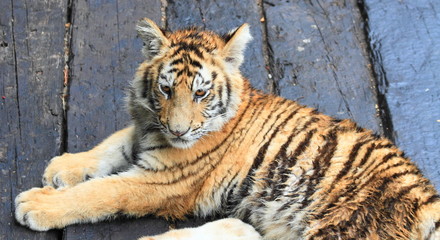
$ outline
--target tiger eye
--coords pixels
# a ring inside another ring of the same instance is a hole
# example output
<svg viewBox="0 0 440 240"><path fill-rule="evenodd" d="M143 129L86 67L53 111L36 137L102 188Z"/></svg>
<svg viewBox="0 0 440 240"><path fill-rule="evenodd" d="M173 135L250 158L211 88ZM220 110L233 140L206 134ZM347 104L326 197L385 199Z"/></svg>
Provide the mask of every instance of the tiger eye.
<svg viewBox="0 0 440 240"><path fill-rule="evenodd" d="M160 85L161 90L165 93L168 94L170 94L171 90L172 89L168 86L162 85Z"/></svg>
<svg viewBox="0 0 440 240"><path fill-rule="evenodd" d="M205 96L206 92L206 91L200 89L196 91L195 94L196 96L201 97Z"/></svg>

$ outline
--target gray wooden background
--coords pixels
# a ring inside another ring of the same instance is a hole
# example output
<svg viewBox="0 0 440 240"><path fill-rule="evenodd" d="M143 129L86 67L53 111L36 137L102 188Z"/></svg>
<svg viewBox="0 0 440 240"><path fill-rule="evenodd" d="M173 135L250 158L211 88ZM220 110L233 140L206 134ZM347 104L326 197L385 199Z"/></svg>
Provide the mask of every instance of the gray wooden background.
<svg viewBox="0 0 440 240"><path fill-rule="evenodd" d="M286 97L317 108L323 112L338 118L351 118L363 126L392 139L414 160L439 189L440 181L440 0L314 0L304 1L266 0L231 0L227 1L189 0L5 0L0 3L0 239L135 239L141 235L161 233L172 227L181 227L201 224L204 220L191 218L186 221L169 223L162 219L147 217L140 219L122 219L103 223L71 226L61 231L57 230L41 233L34 232L18 225L13 218L13 200L18 193L29 188L41 186L41 175L48 160L64 152L77 152L87 150L115 131L128 125L129 117L124 108L124 93L138 64L142 61L141 42L136 36L135 22L142 17L151 18L164 28L171 30L192 25L196 25L223 33L245 22L250 24L254 39L247 50L243 72L257 88Z"/></svg>

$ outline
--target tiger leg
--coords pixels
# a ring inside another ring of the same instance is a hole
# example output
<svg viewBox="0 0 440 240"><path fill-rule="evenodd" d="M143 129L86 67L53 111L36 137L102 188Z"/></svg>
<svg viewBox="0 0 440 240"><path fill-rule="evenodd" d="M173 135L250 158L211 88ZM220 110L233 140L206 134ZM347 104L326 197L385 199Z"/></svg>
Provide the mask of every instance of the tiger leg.
<svg viewBox="0 0 440 240"><path fill-rule="evenodd" d="M140 238L139 240L203 240L207 239L214 240L220 240L224 239L233 240L258 240L262 238L257 231L251 226L245 223L238 219L232 218L227 218L207 223L199 227L195 228L187 228L175 230L172 230L163 234L154 236Z"/></svg>
<svg viewBox="0 0 440 240"><path fill-rule="evenodd" d="M73 154L69 153L64 153L63 155L53 158L45 170L43 177L43 185L48 185L54 187L62 187L73 186L90 178L106 176L118 169L128 164L129 159L128 159L131 154L132 139L134 130L133 127L129 127L115 133L106 139L100 144L88 151Z"/></svg>
<svg viewBox="0 0 440 240"><path fill-rule="evenodd" d="M70 224L92 222L114 217L118 214L122 214L137 217L152 213L159 215L166 215L172 217L180 217L189 212L194 205L194 198L190 193L184 192L174 185L168 185L164 186L155 184L148 184L153 181L152 177L145 172L138 169L137 171L131 170L121 174L92 179L68 188L55 189L49 186L42 188L33 188L18 195L15 200L16 210L15 215L18 222L36 231L44 231L55 228L62 228ZM183 196L188 196L184 198L172 198L176 195Z"/></svg>

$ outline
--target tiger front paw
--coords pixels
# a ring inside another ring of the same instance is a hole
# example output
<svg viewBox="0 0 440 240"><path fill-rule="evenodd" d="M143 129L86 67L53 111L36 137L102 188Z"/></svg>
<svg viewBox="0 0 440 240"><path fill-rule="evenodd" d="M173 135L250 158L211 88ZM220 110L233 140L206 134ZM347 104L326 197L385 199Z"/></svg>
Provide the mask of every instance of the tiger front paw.
<svg viewBox="0 0 440 240"><path fill-rule="evenodd" d="M60 197L63 193L53 188L48 186L43 188L33 188L18 195L15 200L15 215L16 219L19 223L36 231L46 231L55 228L61 228L68 224L65 223L65 215L68 210L64 204L64 200Z"/></svg>
<svg viewBox="0 0 440 240"><path fill-rule="evenodd" d="M93 178L97 168L97 161L92 157L87 155L87 153L80 153L74 154L66 153L61 156L56 157L51 160L49 164L45 170L43 177L43 185L51 186L56 188L73 186L77 184L85 181L90 178Z"/></svg>

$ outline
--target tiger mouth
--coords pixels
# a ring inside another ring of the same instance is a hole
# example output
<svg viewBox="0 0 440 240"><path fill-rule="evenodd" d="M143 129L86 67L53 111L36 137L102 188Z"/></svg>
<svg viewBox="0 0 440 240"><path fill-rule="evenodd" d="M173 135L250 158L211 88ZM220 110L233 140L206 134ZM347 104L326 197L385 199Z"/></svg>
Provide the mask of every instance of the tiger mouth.
<svg viewBox="0 0 440 240"><path fill-rule="evenodd" d="M187 140L186 140L179 137L175 137L177 138L171 138L170 140L176 143L187 143L191 141Z"/></svg>

